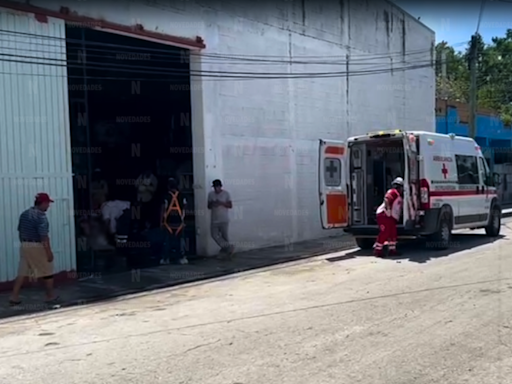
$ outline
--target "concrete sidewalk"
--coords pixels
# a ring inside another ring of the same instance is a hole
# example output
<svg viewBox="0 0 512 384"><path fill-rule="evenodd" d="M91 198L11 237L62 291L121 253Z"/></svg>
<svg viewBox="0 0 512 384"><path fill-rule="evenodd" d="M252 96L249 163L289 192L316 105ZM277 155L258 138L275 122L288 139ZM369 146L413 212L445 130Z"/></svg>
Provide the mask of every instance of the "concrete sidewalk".
<svg viewBox="0 0 512 384"><path fill-rule="evenodd" d="M189 265L171 265L130 271L118 274L88 278L58 287L61 303L60 307L68 307L106 300L126 295L159 289L214 278L316 256L344 250L357 247L352 237L348 235L333 237L244 252L237 253L232 261L225 261L214 258L193 259ZM26 288L22 293L23 303L19 306L11 308L8 304L9 292L0 293L0 319L49 310L43 302L44 297L42 289ZM503 217L512 217L512 208L503 209Z"/></svg>
<svg viewBox="0 0 512 384"><path fill-rule="evenodd" d="M121 296L204 280L306 258L339 251L355 247L355 243L352 237L348 235L327 238L237 253L232 260L220 260L216 258L210 258L192 259L189 265L168 265L85 279L57 287L61 300L60 308L86 304L110 299ZM49 310L48 306L43 303L44 298L43 289L27 287L22 292L22 305L15 307L10 307L8 303L9 292L0 293L0 319Z"/></svg>

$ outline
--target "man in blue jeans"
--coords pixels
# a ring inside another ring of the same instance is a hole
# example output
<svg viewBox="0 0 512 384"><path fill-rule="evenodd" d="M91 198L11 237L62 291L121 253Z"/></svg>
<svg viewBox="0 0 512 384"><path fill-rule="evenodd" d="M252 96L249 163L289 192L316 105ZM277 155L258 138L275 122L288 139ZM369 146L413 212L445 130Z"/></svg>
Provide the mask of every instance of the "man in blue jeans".
<svg viewBox="0 0 512 384"><path fill-rule="evenodd" d="M164 242L163 253L160 264L169 264L172 256L173 261L176 261L180 264L188 264L188 261L184 254L184 250L182 244L185 224L184 222L186 206L187 202L178 189L177 181L173 178L168 179L168 192L166 193L162 207L161 216L162 229L164 233Z"/></svg>

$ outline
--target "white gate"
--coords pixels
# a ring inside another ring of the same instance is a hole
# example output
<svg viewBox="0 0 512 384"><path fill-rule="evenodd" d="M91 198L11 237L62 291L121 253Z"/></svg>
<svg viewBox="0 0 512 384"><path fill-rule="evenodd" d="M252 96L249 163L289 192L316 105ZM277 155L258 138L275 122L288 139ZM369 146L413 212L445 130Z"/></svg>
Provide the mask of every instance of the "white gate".
<svg viewBox="0 0 512 384"><path fill-rule="evenodd" d="M56 272L76 270L75 233L73 214L73 190L71 170L71 150L69 120L65 28L64 21L52 18L38 20L31 14L0 8L0 217L0 282L10 281L15 277L19 258L17 226L19 214L33 204L34 196L39 192L48 192L55 202L48 213L52 246L54 250Z"/></svg>

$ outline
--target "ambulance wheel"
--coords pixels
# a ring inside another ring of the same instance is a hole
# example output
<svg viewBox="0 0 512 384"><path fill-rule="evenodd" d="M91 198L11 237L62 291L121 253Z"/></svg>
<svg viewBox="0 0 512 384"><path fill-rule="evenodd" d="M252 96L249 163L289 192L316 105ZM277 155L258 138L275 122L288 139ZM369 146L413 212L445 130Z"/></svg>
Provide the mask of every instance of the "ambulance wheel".
<svg viewBox="0 0 512 384"><path fill-rule="evenodd" d="M451 224L450 215L446 212L442 214L439 224L438 231L433 235L431 237L427 243L427 247L432 249L439 250L447 250L450 246L452 233L451 232Z"/></svg>
<svg viewBox="0 0 512 384"><path fill-rule="evenodd" d="M486 235L490 237L495 237L499 236L501 228L501 211L498 206L494 206L491 212L489 223L487 227L485 229Z"/></svg>
<svg viewBox="0 0 512 384"><path fill-rule="evenodd" d="M367 250L372 249L374 244L374 240L369 238L356 238L355 240L358 247L363 250Z"/></svg>

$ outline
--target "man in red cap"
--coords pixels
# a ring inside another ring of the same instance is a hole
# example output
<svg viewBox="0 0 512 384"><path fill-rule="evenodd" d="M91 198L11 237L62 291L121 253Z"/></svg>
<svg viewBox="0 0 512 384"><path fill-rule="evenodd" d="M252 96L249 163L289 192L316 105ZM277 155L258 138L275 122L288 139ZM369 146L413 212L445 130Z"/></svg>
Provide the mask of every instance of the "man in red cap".
<svg viewBox="0 0 512 384"><path fill-rule="evenodd" d="M20 244L20 259L18 273L10 300L10 305L17 305L21 304L19 296L20 291L24 282L27 277L37 279L41 278L45 281L46 293L46 302L53 305L58 298L54 293L53 284L53 261L54 257L51 248L49 237L49 223L46 214L46 212L53 201L47 193L38 193L35 198L34 206L28 209L21 214L19 220L18 228Z"/></svg>

